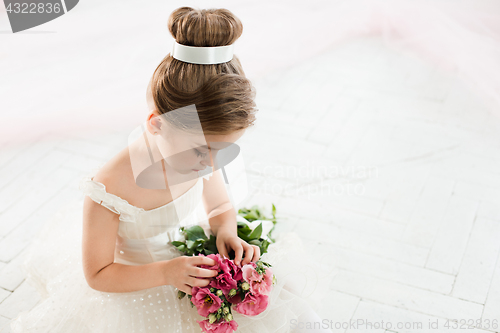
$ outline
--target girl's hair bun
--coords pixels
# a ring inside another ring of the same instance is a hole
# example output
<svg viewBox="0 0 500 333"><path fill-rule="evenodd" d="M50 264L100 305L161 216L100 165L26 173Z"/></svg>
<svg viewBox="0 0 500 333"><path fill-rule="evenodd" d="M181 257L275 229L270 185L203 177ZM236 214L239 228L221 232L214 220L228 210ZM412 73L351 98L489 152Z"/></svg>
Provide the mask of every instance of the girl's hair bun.
<svg viewBox="0 0 500 333"><path fill-rule="evenodd" d="M193 64L175 59L170 53L163 58L152 75L147 91L148 106L153 109L167 121L178 128L189 132L199 133L201 124L203 134L227 134L252 126L256 119L255 115L257 111L255 100L256 91L250 80L246 78L241 64L236 54L227 62L215 64ZM231 45L241 36L243 29L241 21L230 11L224 8L196 9L189 7L181 7L174 10L170 15L168 21L169 31L178 43L189 46L207 47ZM189 114L185 115L185 119L179 120L175 113L170 112L192 104L196 106L197 117L193 117Z"/></svg>
<svg viewBox="0 0 500 333"><path fill-rule="evenodd" d="M189 46L198 46L202 47L219 46L223 46L233 44L241 35L243 31L243 26L241 22L232 12L225 8L197 9L185 6L176 9L171 14L168 20L168 27L171 34L178 43Z"/></svg>

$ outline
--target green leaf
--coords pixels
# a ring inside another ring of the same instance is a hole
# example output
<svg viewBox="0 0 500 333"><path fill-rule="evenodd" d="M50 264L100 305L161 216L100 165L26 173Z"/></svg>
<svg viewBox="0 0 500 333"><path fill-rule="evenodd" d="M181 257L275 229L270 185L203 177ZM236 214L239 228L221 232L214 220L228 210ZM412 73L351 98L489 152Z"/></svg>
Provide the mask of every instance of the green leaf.
<svg viewBox="0 0 500 333"><path fill-rule="evenodd" d="M259 260L259 262L263 265L268 267L272 267L272 265L266 262Z"/></svg>
<svg viewBox="0 0 500 333"><path fill-rule="evenodd" d="M186 229L186 239L194 241L200 239L207 240L207 237L202 227L198 225L196 225Z"/></svg>
<svg viewBox="0 0 500 333"><path fill-rule="evenodd" d="M260 247L261 245L261 241L258 240L258 239L254 239L250 241L247 243L254 245L256 245Z"/></svg>
<svg viewBox="0 0 500 333"><path fill-rule="evenodd" d="M267 252L269 244L270 244L269 241L265 240L263 240L260 246L261 254L263 254Z"/></svg>
<svg viewBox="0 0 500 333"><path fill-rule="evenodd" d="M237 225L237 232L243 234L248 235L250 234L252 230L249 228L247 224L242 222L238 222L238 223L242 223Z"/></svg>
<svg viewBox="0 0 500 333"><path fill-rule="evenodd" d="M260 238L262 233L262 221L252 232L249 236L250 239Z"/></svg>
<svg viewBox="0 0 500 333"><path fill-rule="evenodd" d="M186 248L185 244L183 244L181 245L176 247L179 251L184 252L188 251L187 250L187 246Z"/></svg>
<svg viewBox="0 0 500 333"><path fill-rule="evenodd" d="M238 221L238 223L237 227L238 231L246 235L249 235L252 231L252 229L244 222Z"/></svg>
<svg viewBox="0 0 500 333"><path fill-rule="evenodd" d="M258 219L258 215L254 212L252 212L254 211L250 212L245 216L245 220L246 219L250 222L251 222Z"/></svg>
<svg viewBox="0 0 500 333"><path fill-rule="evenodd" d="M205 249L209 251L210 251L215 254L218 253L217 247L216 244L216 237L212 235L210 235L210 237L208 241L205 241L204 246Z"/></svg>
<svg viewBox="0 0 500 333"><path fill-rule="evenodd" d="M250 233L246 233L244 232L238 231L238 236L244 240L247 241L251 240L250 239L249 237Z"/></svg>
<svg viewBox="0 0 500 333"><path fill-rule="evenodd" d="M186 293L180 290L179 289L177 295L178 299L181 299L186 296Z"/></svg>
<svg viewBox="0 0 500 333"><path fill-rule="evenodd" d="M273 222L273 227L267 236L268 239L262 239L262 223L253 230L244 222L237 221L237 227L238 237L250 244L259 246L261 255L267 252L268 246L275 241L271 236L277 222L276 215L276 208L273 202L272 207L272 218L266 218L257 205L254 205L250 208L242 208L238 210L238 214L250 222L257 220L265 220ZM216 237L212 235L207 236L201 226L197 225L188 228L180 226L179 230L184 234L186 242L174 241L170 243L185 255L190 256L201 254L207 255L218 253L216 242ZM234 251L230 251L229 255L232 260L234 257Z"/></svg>

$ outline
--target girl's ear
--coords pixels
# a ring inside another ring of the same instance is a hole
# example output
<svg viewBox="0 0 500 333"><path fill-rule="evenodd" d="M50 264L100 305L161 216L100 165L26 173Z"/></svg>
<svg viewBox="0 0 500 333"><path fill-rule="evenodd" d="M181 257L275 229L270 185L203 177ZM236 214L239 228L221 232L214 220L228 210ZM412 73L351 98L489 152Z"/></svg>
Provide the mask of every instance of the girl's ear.
<svg viewBox="0 0 500 333"><path fill-rule="evenodd" d="M154 111L149 114L147 121L147 128L150 133L154 135L159 134L161 130L162 125L161 121L161 117Z"/></svg>

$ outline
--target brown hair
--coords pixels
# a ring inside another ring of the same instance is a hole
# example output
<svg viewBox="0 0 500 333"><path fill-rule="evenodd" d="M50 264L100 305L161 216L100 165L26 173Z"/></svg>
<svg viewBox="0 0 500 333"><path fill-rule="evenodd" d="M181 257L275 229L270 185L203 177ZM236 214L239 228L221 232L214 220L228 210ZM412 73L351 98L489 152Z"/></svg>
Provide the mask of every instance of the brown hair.
<svg viewBox="0 0 500 333"><path fill-rule="evenodd" d="M193 64L174 59L170 52L157 67L150 81L148 89L158 113L175 126L189 131L195 128L185 121L180 122L174 117L169 117L168 112L195 103L199 120L204 134L219 134L223 135L252 126L255 120L256 106L254 101L255 90L250 80L246 78L240 62L236 54L229 62L217 64ZM168 20L169 31L178 43L189 46L223 46L232 44L241 36L243 29L242 23L233 13L226 9L196 9L189 7L180 7L172 12Z"/></svg>

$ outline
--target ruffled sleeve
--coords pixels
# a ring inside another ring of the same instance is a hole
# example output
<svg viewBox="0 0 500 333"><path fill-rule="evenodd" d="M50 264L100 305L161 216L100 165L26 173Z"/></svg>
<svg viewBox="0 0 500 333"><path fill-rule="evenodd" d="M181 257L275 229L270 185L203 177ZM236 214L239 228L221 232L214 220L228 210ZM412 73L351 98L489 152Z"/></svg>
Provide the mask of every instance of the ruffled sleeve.
<svg viewBox="0 0 500 333"><path fill-rule="evenodd" d="M80 179L79 188L84 194L89 196L95 202L107 208L113 212L120 215L120 221L136 223L137 219L137 216L143 209L132 205L125 200L113 194L107 192L104 184L94 181L89 175Z"/></svg>

